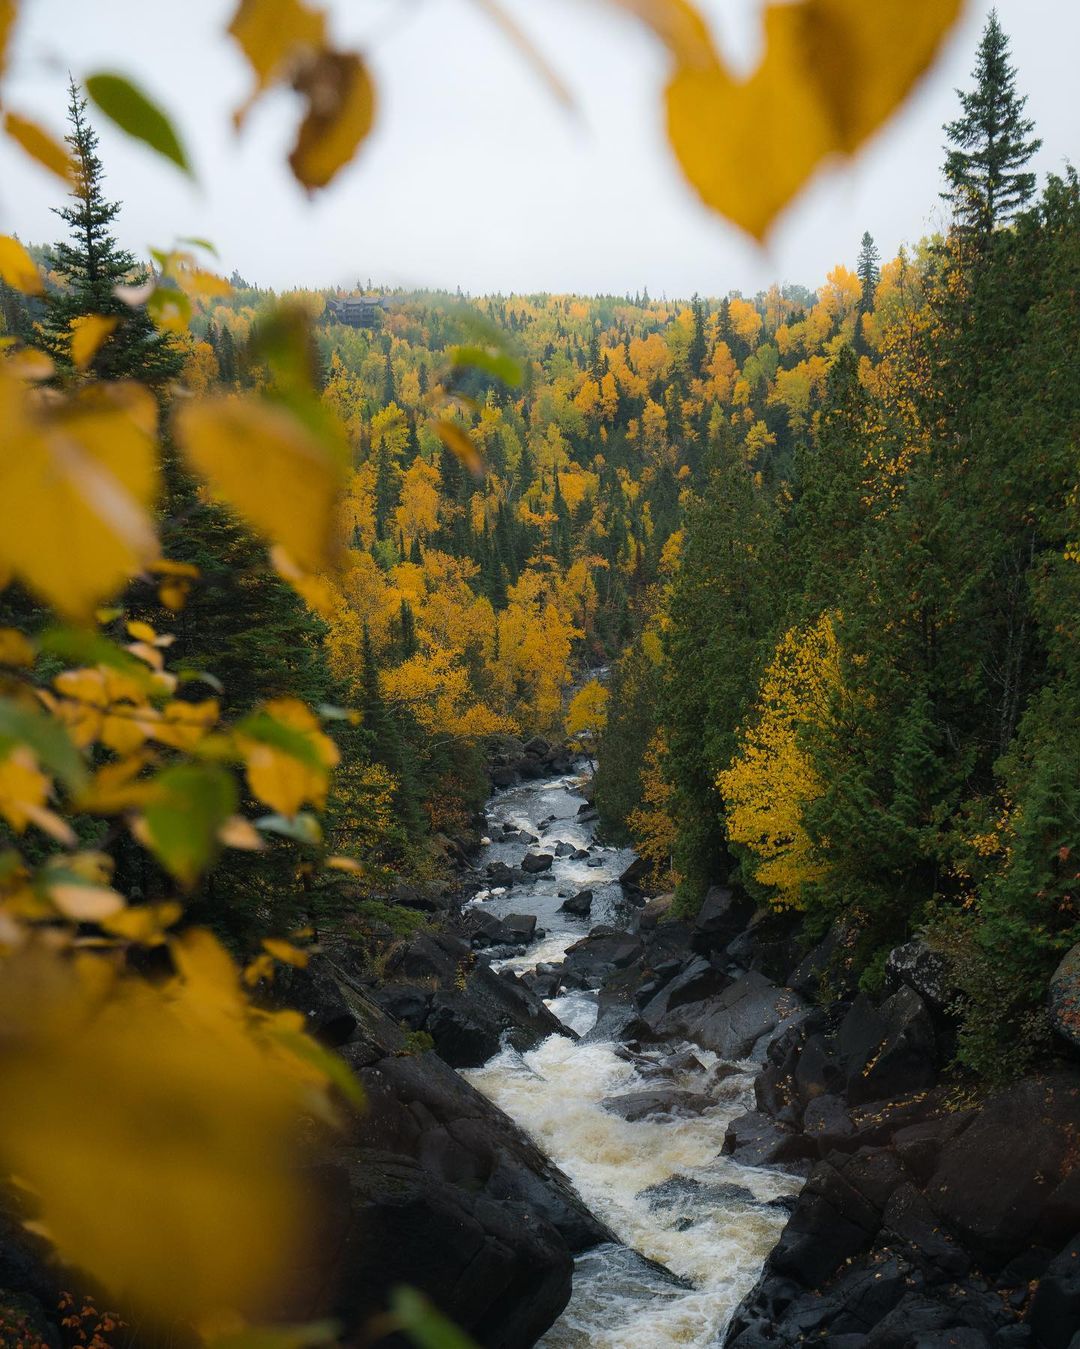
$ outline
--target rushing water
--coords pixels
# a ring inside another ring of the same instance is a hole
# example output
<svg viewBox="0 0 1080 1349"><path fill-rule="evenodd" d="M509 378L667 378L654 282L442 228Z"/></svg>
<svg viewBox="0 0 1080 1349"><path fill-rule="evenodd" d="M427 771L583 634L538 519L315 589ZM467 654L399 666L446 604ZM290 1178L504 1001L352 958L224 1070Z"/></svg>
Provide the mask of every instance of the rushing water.
<svg viewBox="0 0 1080 1349"><path fill-rule="evenodd" d="M773 1201L793 1190L798 1182L777 1173L743 1167L719 1155L727 1123L746 1108L751 1097L752 1065L721 1066L703 1049L673 1060L671 1046L635 1057L610 1040L588 1036L596 1017L595 995L574 992L550 1001L552 1012L584 1038L574 1041L556 1034L525 1055L508 1048L467 1076L519 1123L572 1179L586 1202L626 1244L602 1246L577 1258L572 1303L540 1343L547 1349L661 1349L668 1345L713 1346L738 1302L752 1284L787 1215ZM537 881L481 893L474 902L498 914L535 913L546 934L505 964L519 972L555 960L599 922L630 926L633 913L615 880L634 854L595 845L590 824L580 821L576 779L569 777L521 785L498 794L489 808L489 830L494 840L482 860L519 864L525 851L553 852L561 840L589 856L559 858ZM600 1105L605 1098L661 1085L708 1092L716 1103L701 1115L688 1118L656 1117L629 1123ZM587 887L594 891L590 917L577 919L558 911L564 895ZM505 824L539 837L537 844L499 839Z"/></svg>

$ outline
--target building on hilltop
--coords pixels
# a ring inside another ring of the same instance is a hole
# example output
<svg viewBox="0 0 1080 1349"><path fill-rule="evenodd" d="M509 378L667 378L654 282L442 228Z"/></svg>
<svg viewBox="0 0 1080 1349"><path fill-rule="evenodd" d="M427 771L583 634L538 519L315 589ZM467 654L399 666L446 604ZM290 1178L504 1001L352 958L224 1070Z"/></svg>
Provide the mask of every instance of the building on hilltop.
<svg viewBox="0 0 1080 1349"><path fill-rule="evenodd" d="M352 295L339 298L328 298L326 304L326 315L333 320L353 327L374 329L381 325L384 313L391 307L391 297L383 295Z"/></svg>

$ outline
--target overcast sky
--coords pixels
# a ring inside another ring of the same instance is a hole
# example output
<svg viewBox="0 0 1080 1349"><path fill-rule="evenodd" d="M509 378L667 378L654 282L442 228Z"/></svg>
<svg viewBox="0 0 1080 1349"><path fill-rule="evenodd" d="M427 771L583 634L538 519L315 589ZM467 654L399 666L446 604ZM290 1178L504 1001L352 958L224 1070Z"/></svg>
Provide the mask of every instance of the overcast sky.
<svg viewBox="0 0 1080 1349"><path fill-rule="evenodd" d="M138 254L187 234L214 239L227 272L235 266L252 282L279 288L375 282L482 292L534 290L692 295L755 290L775 279L817 286L834 262L853 264L861 232L869 228L886 256L940 224L941 125L956 112L955 86L968 87L975 48L990 0L973 0L942 60L905 108L852 165L824 170L790 211L764 251L700 207L681 179L663 140L660 101L666 58L636 24L586 0L505 0L574 92L577 115L562 110L472 0L330 0L335 36L367 50L382 94L378 127L359 157L315 203L309 202L283 167L297 113L291 95L275 94L256 109L242 138L233 137L228 116L247 91L249 77L223 30L233 7L231 0L25 0L6 103L62 128L66 75L113 68L134 77L174 115L196 163L198 186L106 125L99 128L109 194L124 202L117 233ZM1080 159L1080 108L1075 57L1080 48L1080 0L998 0L998 9L1043 146L1036 165L1043 174ZM37 243L57 236L55 181L6 142L0 145L0 229ZM755 59L759 0L700 0L726 50L745 65Z"/></svg>

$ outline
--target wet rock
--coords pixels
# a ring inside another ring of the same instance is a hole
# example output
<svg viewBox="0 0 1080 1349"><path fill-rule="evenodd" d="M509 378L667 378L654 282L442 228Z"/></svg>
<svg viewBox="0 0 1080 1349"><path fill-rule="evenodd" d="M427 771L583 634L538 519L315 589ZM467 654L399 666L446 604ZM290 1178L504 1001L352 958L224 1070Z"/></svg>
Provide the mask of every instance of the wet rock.
<svg viewBox="0 0 1080 1349"><path fill-rule="evenodd" d="M628 1122L634 1122L658 1116L676 1116L699 1115L714 1104L712 1098L705 1094L671 1088L637 1091L609 1097L601 1101L602 1108L611 1113L616 1114Z"/></svg>
<svg viewBox="0 0 1080 1349"><path fill-rule="evenodd" d="M489 770L489 777L494 788L508 788L518 783L518 773L514 767L507 765L494 767Z"/></svg>
<svg viewBox="0 0 1080 1349"><path fill-rule="evenodd" d="M758 1202L752 1191L741 1185L725 1182L709 1182L690 1176L676 1174L641 1191L636 1197L645 1200L651 1210L662 1210L681 1207L686 1204L724 1208L736 1206L753 1206Z"/></svg>
<svg viewBox="0 0 1080 1349"><path fill-rule="evenodd" d="M441 1058L455 1068L479 1067L499 1051L500 1033L498 1025L494 1020L480 1014L468 994L454 990L432 993L425 1028L434 1042L435 1048Z"/></svg>
<svg viewBox="0 0 1080 1349"><path fill-rule="evenodd" d="M549 854L526 853L522 859L520 866L524 872L534 874L549 870L553 863L553 857Z"/></svg>
<svg viewBox="0 0 1080 1349"><path fill-rule="evenodd" d="M466 911L462 918L462 927L473 949L478 949L513 944L514 938L505 922L492 913L483 909L473 908Z"/></svg>
<svg viewBox="0 0 1080 1349"><path fill-rule="evenodd" d="M560 906L560 911L575 916L583 917L588 916L591 911L593 896L592 889L583 889L565 900Z"/></svg>
<svg viewBox="0 0 1080 1349"><path fill-rule="evenodd" d="M903 986L876 1010L865 996L856 1000L839 1029L836 1043L846 1071L846 1096L850 1103L887 1099L930 1088L937 1078L937 1047L933 1024L924 1002L911 988Z"/></svg>
<svg viewBox="0 0 1080 1349"><path fill-rule="evenodd" d="M719 993L732 982L727 974L717 969L704 957L696 957L684 965L675 961L659 962L655 968L656 978L653 982L660 985L658 991L642 1006L641 1017L660 1039L667 1034L669 1017L677 1024L678 1018L673 1016L677 1009L691 1003L698 1003ZM679 1034L681 1026L672 1023L671 1034Z"/></svg>
<svg viewBox="0 0 1080 1349"><path fill-rule="evenodd" d="M513 869L503 861L495 861L488 864L485 869L486 874L493 885L507 887L513 883Z"/></svg>
<svg viewBox="0 0 1080 1349"><path fill-rule="evenodd" d="M586 864L590 868L599 868L603 866L603 859L599 857L590 857Z"/></svg>
<svg viewBox="0 0 1080 1349"><path fill-rule="evenodd" d="M991 1099L962 1133L942 1146L939 1163L926 1188L926 1197L937 1215L977 1256L992 1265L1006 1262L1037 1237L1040 1242L1067 1239L1069 1233L1080 1230L1080 1186L1074 1188L1078 1159L1075 1139L1080 1110L1080 1070L1064 1070L1035 1079L1022 1080ZM1046 1220L1053 1213L1053 1226Z"/></svg>
<svg viewBox="0 0 1080 1349"><path fill-rule="evenodd" d="M934 950L922 939L916 938L890 951L885 968L887 985L891 991L906 986L918 994L927 1005L940 1012L955 998L957 991L954 980L952 961L942 953Z"/></svg>
<svg viewBox="0 0 1080 1349"><path fill-rule="evenodd" d="M1032 1301L1030 1316L1031 1326L1041 1345L1048 1349L1070 1349L1074 1336L1080 1335L1080 1233L1049 1263Z"/></svg>
<svg viewBox="0 0 1080 1349"><path fill-rule="evenodd" d="M786 1029L805 1014L804 1003L790 990L777 987L758 971L751 971L731 983L719 994L704 1001L688 1003L671 1011L664 1020L665 1033L672 1033L677 1029L687 1038L729 1060L763 1056L772 1037Z"/></svg>
<svg viewBox="0 0 1080 1349"><path fill-rule="evenodd" d="M650 864L642 858L636 858L623 871L618 878L619 884L629 890L642 890L647 880L650 870Z"/></svg>
<svg viewBox="0 0 1080 1349"><path fill-rule="evenodd" d="M819 1154L823 1156L844 1144L851 1136L853 1129L851 1117L842 1099L831 1095L824 1095L815 1098L807 1105L803 1115L802 1127L805 1135L817 1144Z"/></svg>
<svg viewBox="0 0 1080 1349"><path fill-rule="evenodd" d="M745 896L723 886L713 886L708 889L692 925L691 945L694 951L704 955L723 950L745 927L752 914L752 906Z"/></svg>
<svg viewBox="0 0 1080 1349"><path fill-rule="evenodd" d="M597 926L587 936L567 949L563 965L563 979L565 987L578 988L595 988L615 970L627 968L640 958L644 948L638 938L619 929L605 926Z"/></svg>
<svg viewBox="0 0 1080 1349"><path fill-rule="evenodd" d="M431 991L407 984L388 984L374 990L373 997L378 1004L390 1017L414 1031L422 1030L428 1014L432 995Z"/></svg>
<svg viewBox="0 0 1080 1349"><path fill-rule="evenodd" d="M556 844L554 854L556 858L561 858L572 857L577 850L575 845L560 839Z"/></svg>
<svg viewBox="0 0 1080 1349"><path fill-rule="evenodd" d="M784 981L804 998L815 999L822 988L823 981L827 981L833 1001L854 996L856 982L852 974L848 935L843 926L837 921L822 941L808 951Z"/></svg>
<svg viewBox="0 0 1080 1349"><path fill-rule="evenodd" d="M780 911L770 908L756 910L744 928L727 946L726 953L732 961L745 970L758 970L774 982L782 983L798 960L799 917L792 911Z"/></svg>
<svg viewBox="0 0 1080 1349"><path fill-rule="evenodd" d="M527 944L545 934L537 928L537 917L533 914L509 914L503 918L502 924L512 942Z"/></svg>
<svg viewBox="0 0 1080 1349"><path fill-rule="evenodd" d="M589 853L587 849L579 848L573 852L572 856L573 860L585 860L589 857Z"/></svg>
<svg viewBox="0 0 1080 1349"><path fill-rule="evenodd" d="M577 818L583 822L590 822L598 819L598 812L591 802L585 801L578 807L577 814Z"/></svg>
<svg viewBox="0 0 1080 1349"><path fill-rule="evenodd" d="M725 1132L722 1153L745 1165L754 1166L789 1166L794 1163L804 1163L817 1154L814 1145L797 1132L758 1112L749 1112L732 1121Z"/></svg>
<svg viewBox="0 0 1080 1349"><path fill-rule="evenodd" d="M638 918L638 930L642 932L650 931L667 918L670 913L674 900L674 893L668 893L650 898L642 909Z"/></svg>
<svg viewBox="0 0 1080 1349"><path fill-rule="evenodd" d="M1048 1009L1050 1021L1057 1033L1073 1052L1080 1052L1080 942L1065 955L1051 978L1048 993Z"/></svg>

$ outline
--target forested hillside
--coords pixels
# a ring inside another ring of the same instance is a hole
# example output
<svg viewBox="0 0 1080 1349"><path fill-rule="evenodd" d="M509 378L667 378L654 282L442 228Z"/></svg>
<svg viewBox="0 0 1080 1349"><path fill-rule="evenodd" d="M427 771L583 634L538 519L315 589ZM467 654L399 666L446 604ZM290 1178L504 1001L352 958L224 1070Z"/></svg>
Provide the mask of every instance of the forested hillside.
<svg viewBox="0 0 1080 1349"><path fill-rule="evenodd" d="M886 951L917 932L956 960L961 993L960 1059L990 1075L1011 1073L1047 1048L1046 982L1077 934L1080 783L1076 452L1080 410L1075 354L1080 336L1080 186L1072 169L1037 196L1027 162L1038 143L1017 95L1005 37L993 18L982 39L972 92L963 96L945 169L956 219L953 230L876 269L866 240L859 275L835 274L807 318L766 304L734 385L749 398L717 419L702 474L691 484L681 562L654 593L650 615L614 674L611 719L602 747L598 799L612 829L625 828L660 869L669 869L688 913L717 876L732 875L768 904L804 911L807 933L840 932L847 963L876 991Z"/></svg>

